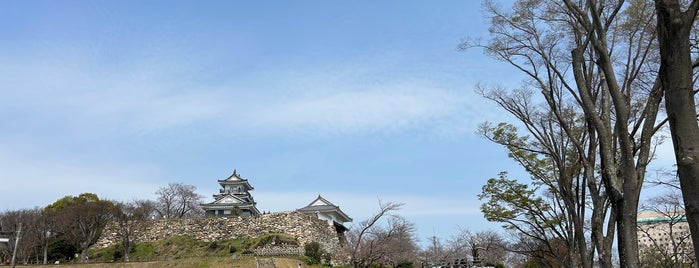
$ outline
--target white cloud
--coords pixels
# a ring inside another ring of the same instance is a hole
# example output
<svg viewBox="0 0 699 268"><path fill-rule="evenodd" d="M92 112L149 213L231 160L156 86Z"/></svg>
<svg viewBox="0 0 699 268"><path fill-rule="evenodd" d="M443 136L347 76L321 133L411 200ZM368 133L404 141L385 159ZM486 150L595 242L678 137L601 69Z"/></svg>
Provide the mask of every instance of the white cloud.
<svg viewBox="0 0 699 268"><path fill-rule="evenodd" d="M178 59L133 61L117 70L104 67L95 69L89 58L81 59L80 55L73 55L69 58L53 61L22 57L9 58L10 62L0 69L8 75L0 78L0 83L17 90L5 92L4 106L46 120L60 121L74 135L108 136L148 132L170 131L200 123L213 125L217 130L253 136L261 134L290 136L299 135L330 136L419 131L428 135L459 136L471 134L476 125L486 117L496 114L487 112L483 99L472 93L468 82L463 83L464 90L447 89L445 85L454 84L453 77L444 77L437 72L413 77L397 64L400 60L393 59L359 60L336 66L303 66L294 70L269 70L251 77L231 77L229 82L221 81L212 86L196 81L196 73L202 72L200 63L177 64Z"/></svg>
<svg viewBox="0 0 699 268"><path fill-rule="evenodd" d="M47 205L66 195L76 195L86 192L95 193L101 198L126 201L133 199L153 199L153 192L158 188L157 183L151 180L157 173L154 169L143 166L121 163L106 163L83 162L77 163L65 156L59 157L52 157L48 155L33 154L29 157L24 157L13 151L0 151L0 177L2 181L0 197L0 204L3 204L2 209L12 209L42 207ZM6 148L13 146L2 146Z"/></svg>
<svg viewBox="0 0 699 268"><path fill-rule="evenodd" d="M403 130L422 124L432 124L458 111L463 102L463 97L444 90L413 88L379 89L356 91L347 91L330 94L319 94L315 96L305 96L288 100L277 101L264 110L260 111L259 117L259 124L273 128L286 128L306 130L310 132L337 133L376 132Z"/></svg>

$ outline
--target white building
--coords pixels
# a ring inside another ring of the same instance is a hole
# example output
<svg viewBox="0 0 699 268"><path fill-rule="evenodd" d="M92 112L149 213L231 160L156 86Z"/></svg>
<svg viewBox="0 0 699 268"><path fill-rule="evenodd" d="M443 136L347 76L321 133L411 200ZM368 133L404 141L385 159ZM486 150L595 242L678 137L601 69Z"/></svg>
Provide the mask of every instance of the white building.
<svg viewBox="0 0 699 268"><path fill-rule="evenodd" d="M306 206L297 210L299 212L306 214L315 215L319 219L327 221L330 226L334 226L337 232L339 237L344 241L344 232L348 229L344 225L344 223L353 221L347 214L346 214L337 206L333 204L319 195L316 199Z"/></svg>
<svg viewBox="0 0 699 268"><path fill-rule="evenodd" d="M657 211L646 211L638 213L637 221L638 227L637 234L638 236L639 250L658 250L667 256L672 256L671 258L682 262L686 262L693 259L693 250L689 227L684 211L659 212Z"/></svg>

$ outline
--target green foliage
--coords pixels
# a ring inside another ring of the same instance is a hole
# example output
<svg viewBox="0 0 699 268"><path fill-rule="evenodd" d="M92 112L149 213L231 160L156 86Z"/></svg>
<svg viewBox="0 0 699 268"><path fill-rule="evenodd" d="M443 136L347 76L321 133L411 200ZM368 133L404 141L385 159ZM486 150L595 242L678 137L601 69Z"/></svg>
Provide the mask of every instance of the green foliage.
<svg viewBox="0 0 699 268"><path fill-rule="evenodd" d="M304 260L305 264L309 265L313 265L320 264L320 262L312 257L308 256L304 256Z"/></svg>
<svg viewBox="0 0 699 268"><path fill-rule="evenodd" d="M48 248L48 256L47 256L49 260L61 260L65 261L73 258L78 249L73 245L66 240L59 236L58 237L52 238L49 243Z"/></svg>
<svg viewBox="0 0 699 268"><path fill-rule="evenodd" d="M83 193L77 196L66 196L47 206L44 210L50 216L53 221L53 231L61 234L61 238L75 247L79 252L87 251L92 244L94 244L101 235L102 231L110 219L114 206L112 202L99 199L96 194L90 193ZM88 256L82 255L82 259Z"/></svg>
<svg viewBox="0 0 699 268"><path fill-rule="evenodd" d="M121 244L118 244L99 249L92 250L90 253L90 260L100 262L121 261L123 257L123 247Z"/></svg>
<svg viewBox="0 0 699 268"><path fill-rule="evenodd" d="M321 247L320 243L313 241L315 242L310 242L305 245L304 248L304 254L306 258L306 263L310 265L315 264L319 264L322 260L325 253L323 249Z"/></svg>
<svg viewBox="0 0 699 268"><path fill-rule="evenodd" d="M396 268L413 268L414 266L415 265L411 262L402 262L398 263L395 267Z"/></svg>
<svg viewBox="0 0 699 268"><path fill-rule="evenodd" d="M58 212L63 209L73 204L78 203L99 202L100 200L96 194L92 193L83 193L77 196L71 196L69 195L62 198L47 206L45 210L53 212Z"/></svg>
<svg viewBox="0 0 699 268"><path fill-rule="evenodd" d="M528 173L537 178L547 178L552 169L551 160L541 153L541 143L534 141L530 141L530 136L519 136L517 128L511 124L505 123L500 123L494 127L488 124L481 125L480 132L487 138L496 143L504 146L508 151L508 156L516 161L526 169Z"/></svg>
<svg viewBox="0 0 699 268"><path fill-rule="evenodd" d="M137 243L132 246L130 252L130 259L133 261L142 261L151 260L166 259L158 249L157 243ZM94 249L89 252L90 260L96 262L106 262L123 261L123 254L124 250L122 244L118 244L100 249Z"/></svg>
<svg viewBox="0 0 699 268"><path fill-rule="evenodd" d="M185 236L175 236L165 239L164 245L161 249L166 256L170 256L175 259L187 258L192 256L196 256L198 252L207 252L208 250L209 243L195 240L195 239Z"/></svg>
<svg viewBox="0 0 699 268"><path fill-rule="evenodd" d="M532 212L539 212L549 210L550 208L541 197L536 196L536 188L530 189L528 185L519 183L515 180L507 179L507 172L501 172L498 179L492 178L488 180L487 184L483 186L482 193L478 195L480 200L486 199L486 202L481 205L481 210L488 221L508 223L511 223L520 217L533 220ZM560 219L547 219L546 225L554 226L560 223ZM511 228L512 224L505 227Z"/></svg>
<svg viewBox="0 0 699 268"><path fill-rule="evenodd" d="M158 255L158 253L154 244L152 243L137 243L131 247L130 258L133 260L144 260L155 259Z"/></svg>

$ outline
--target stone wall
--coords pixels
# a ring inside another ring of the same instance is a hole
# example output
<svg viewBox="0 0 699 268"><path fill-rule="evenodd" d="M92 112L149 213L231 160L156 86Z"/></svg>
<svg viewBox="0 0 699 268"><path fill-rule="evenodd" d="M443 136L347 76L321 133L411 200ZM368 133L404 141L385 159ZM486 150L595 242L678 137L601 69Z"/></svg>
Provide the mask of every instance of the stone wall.
<svg viewBox="0 0 699 268"><path fill-rule="evenodd" d="M229 218L209 218L156 220L147 222L147 229L137 232L133 235L135 242L145 242L154 241L173 236L187 236L194 239L208 242L221 240L243 238L252 238L272 233L284 233L295 237L303 247L306 243L315 241L321 244L325 250L335 255L341 253L340 242L334 227L328 225L327 221L320 220L309 215L296 212L286 212L280 213L264 214L254 218L233 217ZM102 235L94 247L100 249L120 242L115 224L110 224L104 230Z"/></svg>

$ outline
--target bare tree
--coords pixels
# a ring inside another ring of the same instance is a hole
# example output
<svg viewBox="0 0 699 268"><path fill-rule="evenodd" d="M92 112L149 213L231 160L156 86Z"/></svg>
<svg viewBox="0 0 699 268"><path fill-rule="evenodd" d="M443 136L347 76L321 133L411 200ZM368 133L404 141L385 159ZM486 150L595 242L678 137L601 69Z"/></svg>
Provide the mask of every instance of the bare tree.
<svg viewBox="0 0 699 268"><path fill-rule="evenodd" d="M390 203L383 203L379 200L379 211L369 218L361 222L356 226L351 228L347 235L349 255L351 264L355 267L368 267L372 264L386 257L388 248L384 243L397 237L405 238L412 237L413 228L404 221L390 221L387 229L381 228L381 220L387 217L396 217L393 213L401 208L404 204Z"/></svg>
<svg viewBox="0 0 699 268"><path fill-rule="evenodd" d="M50 240L54 234L53 231L55 225L53 215L45 210L36 208L35 212L38 217L34 225L33 233L41 251L41 264L48 264L48 252Z"/></svg>
<svg viewBox="0 0 699 268"><path fill-rule="evenodd" d="M12 256L12 263L13 267L17 263L28 263L30 258L34 256L34 250L37 245L32 232L33 226L37 219L35 210L25 209L19 209L21 210L7 211L1 214L0 215L0 231L11 233L10 238L11 243L6 243L2 249L3 255Z"/></svg>
<svg viewBox="0 0 699 268"><path fill-rule="evenodd" d="M699 0L694 0L684 7L679 0L655 0L660 58L660 67L659 76L665 95L665 102L679 176L688 220L694 245L699 245L699 151L699 128L696 110L693 69L699 65L699 61L693 61L691 57L691 47L690 38L699 8ZM699 256L699 246L695 246L695 256Z"/></svg>
<svg viewBox="0 0 699 268"><path fill-rule="evenodd" d="M507 243L501 235L495 231L489 230L474 232L468 229L462 229L453 242L465 251L469 252L474 264L492 266L504 263L508 254L507 249Z"/></svg>
<svg viewBox="0 0 699 268"><path fill-rule="evenodd" d="M22 263L47 263L49 240L53 234L54 220L49 214L39 207L32 209L22 209L0 213L0 231L13 231L13 236L18 235L17 230L20 224L22 225L22 231L20 241L17 248L17 260ZM5 254L10 254L14 249L14 243L4 244L0 244L0 250ZM14 240L19 237L13 237Z"/></svg>
<svg viewBox="0 0 699 268"><path fill-rule="evenodd" d="M417 257L418 250L415 225L404 218L399 216L395 216L387 219L386 227L381 229L377 232L375 232L377 243L382 246L384 253L384 258L378 262L383 265L388 265L395 267L400 264L411 264L417 262Z"/></svg>
<svg viewBox="0 0 699 268"><path fill-rule="evenodd" d="M155 202L148 200L134 200L136 201L124 202L115 202L113 213L118 228L118 232L124 252L124 261L129 262L130 260L130 253L134 237L138 231L143 230L147 227L147 222L151 217L155 210Z"/></svg>
<svg viewBox="0 0 699 268"><path fill-rule="evenodd" d="M421 251L421 256L420 258L424 265L428 267L434 267L446 262L450 260L466 258L467 254L461 246L459 245L458 238L452 238L445 242L443 242L439 237L433 236L429 238L429 242L428 247Z"/></svg>
<svg viewBox="0 0 699 268"><path fill-rule="evenodd" d="M203 212L200 206L202 196L196 192L196 186L179 183L169 183L168 185L160 188L156 191L157 198L155 210L162 218L169 219L188 218L197 217L203 215Z"/></svg>

